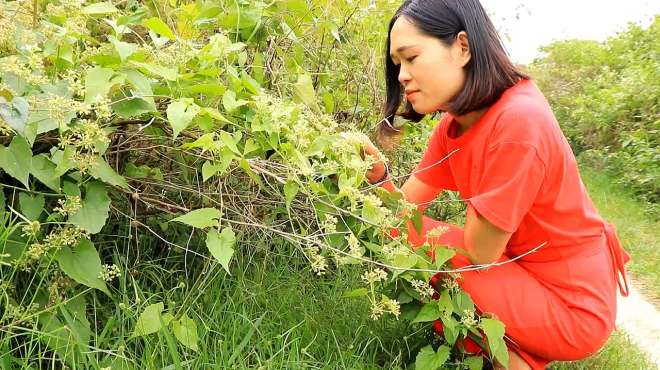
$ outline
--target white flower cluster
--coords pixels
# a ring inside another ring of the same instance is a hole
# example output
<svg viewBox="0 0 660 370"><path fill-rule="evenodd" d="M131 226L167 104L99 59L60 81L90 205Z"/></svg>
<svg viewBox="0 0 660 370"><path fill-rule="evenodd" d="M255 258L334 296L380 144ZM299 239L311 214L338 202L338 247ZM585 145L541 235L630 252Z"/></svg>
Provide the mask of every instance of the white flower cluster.
<svg viewBox="0 0 660 370"><path fill-rule="evenodd" d="M86 231L76 226L68 226L63 228L58 228L53 231L41 242L34 243L29 246L26 252L28 260L24 262L26 265L40 259L50 251L56 251L66 246L75 246L81 238L87 235Z"/></svg>
<svg viewBox="0 0 660 370"><path fill-rule="evenodd" d="M39 303L32 303L26 307L12 304L10 301L5 308L3 315L0 316L0 324L6 325L14 323L15 324L24 323L20 326L27 326L24 322L30 323L30 326L36 326L39 317L36 313L39 309Z"/></svg>
<svg viewBox="0 0 660 370"><path fill-rule="evenodd" d="M109 139L101 128L97 122L84 119L80 119L72 129L66 132L61 136L60 143L61 147L73 146L82 151L96 151L97 145L109 143Z"/></svg>
<svg viewBox="0 0 660 370"><path fill-rule="evenodd" d="M47 112L48 116L61 126L68 124L71 119L75 117L77 113L84 114L89 114L91 110L91 105L86 103L82 102L66 97L54 94L49 94L45 96L40 96L32 95L27 98L29 104L34 112Z"/></svg>
<svg viewBox="0 0 660 370"><path fill-rule="evenodd" d="M371 306L371 317L373 320L377 320L382 317L382 315L386 313L390 313L398 318L400 314L400 306L399 302L386 296L382 296L381 300L378 302L374 300Z"/></svg>
<svg viewBox="0 0 660 370"><path fill-rule="evenodd" d="M304 251L306 256L310 262L312 270L319 276L324 275L328 266L326 258L320 254L320 248L317 246L308 246Z"/></svg>
<svg viewBox="0 0 660 370"><path fill-rule="evenodd" d="M414 252L405 244L397 238L397 239L382 246L382 251L385 256L389 259L393 259L397 255L401 255L405 256L409 255Z"/></svg>
<svg viewBox="0 0 660 370"><path fill-rule="evenodd" d="M112 112L110 106L113 102L107 97L102 98L98 98L95 100L92 108L98 120L107 120L112 116Z"/></svg>
<svg viewBox="0 0 660 370"><path fill-rule="evenodd" d="M27 237L34 237L39 233L41 226L40 222L37 220L33 220L35 221L27 222L22 228L22 236Z"/></svg>
<svg viewBox="0 0 660 370"><path fill-rule="evenodd" d="M14 134L15 133L13 129L9 125L1 116L0 118L0 136L10 136Z"/></svg>
<svg viewBox="0 0 660 370"><path fill-rule="evenodd" d="M429 238L439 237L446 233L449 229L449 227L445 226L439 226L435 228L428 231L427 236Z"/></svg>
<svg viewBox="0 0 660 370"><path fill-rule="evenodd" d="M99 273L98 278L107 282L109 282L121 276L121 271L118 266L114 264L110 265L105 263L102 267L101 271Z"/></svg>
<svg viewBox="0 0 660 370"><path fill-rule="evenodd" d="M327 215L325 219L321 224L321 228L328 234L332 234L336 233L337 229L336 228L338 221L337 217L331 215Z"/></svg>
<svg viewBox="0 0 660 370"><path fill-rule="evenodd" d="M355 236L355 235L351 233L345 237L346 242L347 241L349 248L349 252L348 252L351 257L357 258L361 258L364 254L364 248L361 247L360 242Z"/></svg>
<svg viewBox="0 0 660 370"><path fill-rule="evenodd" d="M435 291L430 285L430 284L424 281L420 280L412 280L411 283L412 287L419 293L422 298L431 298Z"/></svg>
<svg viewBox="0 0 660 370"><path fill-rule="evenodd" d="M180 39L175 42L168 43L165 47L157 48L150 47L146 48L150 55L152 60L157 61L158 63L167 67L177 68L182 65L186 65L189 60L197 56L199 50L196 49L193 44Z"/></svg>
<svg viewBox="0 0 660 370"><path fill-rule="evenodd" d="M475 310L471 310L467 309L463 311L461 315L460 322L464 325L468 327L476 327L479 323L479 319L475 313Z"/></svg>
<svg viewBox="0 0 660 370"><path fill-rule="evenodd" d="M11 55L0 60L0 73L10 73L30 84L36 85L48 82L48 78L43 73L43 63L39 63L34 66L39 67L35 69L30 68L29 62L28 58Z"/></svg>
<svg viewBox="0 0 660 370"><path fill-rule="evenodd" d="M59 213L64 216L67 216L76 213L82 206L81 200L80 196L76 195L65 195L65 199L58 199L58 206L53 209L53 211Z"/></svg>
<svg viewBox="0 0 660 370"><path fill-rule="evenodd" d="M380 268L376 268L373 270L369 271L365 271L361 278L366 284L370 285L374 283L384 281L387 277L387 272L384 270Z"/></svg>

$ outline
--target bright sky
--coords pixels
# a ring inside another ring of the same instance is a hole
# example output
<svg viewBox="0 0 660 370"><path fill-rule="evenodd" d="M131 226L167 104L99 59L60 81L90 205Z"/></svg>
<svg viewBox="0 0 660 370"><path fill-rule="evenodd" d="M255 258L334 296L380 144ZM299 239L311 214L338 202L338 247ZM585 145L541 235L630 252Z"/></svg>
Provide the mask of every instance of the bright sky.
<svg viewBox="0 0 660 370"><path fill-rule="evenodd" d="M481 0L482 4L490 14L494 15L492 19L496 27L508 34L509 39L503 35L505 45L513 60L519 63L526 64L541 55L538 51L538 47L548 44L555 40L569 39L573 38L582 39L591 39L601 41L627 28L628 22L634 22L646 26L651 23L654 15L660 15L660 1L656 0L534 0Z"/></svg>

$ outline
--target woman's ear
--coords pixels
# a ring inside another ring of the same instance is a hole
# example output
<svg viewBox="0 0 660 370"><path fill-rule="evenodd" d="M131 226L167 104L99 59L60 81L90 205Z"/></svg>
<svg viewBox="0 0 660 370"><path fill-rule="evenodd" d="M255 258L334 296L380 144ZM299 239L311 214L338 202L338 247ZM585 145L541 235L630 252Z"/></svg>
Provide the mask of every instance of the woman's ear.
<svg viewBox="0 0 660 370"><path fill-rule="evenodd" d="M471 59L471 54L470 52L468 34L464 31L460 31L456 37L455 46L457 47L459 55L459 59L463 68Z"/></svg>

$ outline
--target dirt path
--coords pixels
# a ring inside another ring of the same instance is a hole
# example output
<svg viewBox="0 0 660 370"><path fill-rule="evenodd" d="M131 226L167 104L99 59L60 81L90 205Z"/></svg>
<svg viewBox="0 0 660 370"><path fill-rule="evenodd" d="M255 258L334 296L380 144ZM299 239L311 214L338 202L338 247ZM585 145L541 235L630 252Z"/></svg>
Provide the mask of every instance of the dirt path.
<svg viewBox="0 0 660 370"><path fill-rule="evenodd" d="M624 298L619 295L618 300L617 329L623 329L629 336L631 341L648 353L650 359L655 362L660 370L660 310L646 299L631 282L629 296Z"/></svg>

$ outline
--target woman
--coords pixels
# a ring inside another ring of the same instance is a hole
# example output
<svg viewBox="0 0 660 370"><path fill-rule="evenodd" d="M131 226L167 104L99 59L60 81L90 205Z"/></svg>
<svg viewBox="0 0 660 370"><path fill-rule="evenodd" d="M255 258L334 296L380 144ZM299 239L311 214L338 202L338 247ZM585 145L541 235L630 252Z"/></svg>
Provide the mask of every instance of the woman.
<svg viewBox="0 0 660 370"><path fill-rule="evenodd" d="M626 295L624 263L630 259L620 246L612 227L598 215L579 176L575 158L546 100L532 81L511 63L491 22L478 0L412 0L404 3L391 19L387 43L386 68L387 100L379 134L390 137L399 131L390 123L396 113L416 122L427 114L440 111L446 112L434 131L422 160L400 190L389 181L385 163L378 163L367 173L368 181L381 184L390 191L398 191L422 209L444 189L458 191L468 204L464 229L452 226L451 231L432 243L450 244L465 249L468 254L451 260L454 267L516 260L481 271L463 273L459 283L472 297L480 311L494 313L506 326L512 369L539 369L554 360L576 360L592 355L604 345L613 329L616 315L616 285ZM414 245L423 244L427 231L444 224L426 217L421 236L409 226L409 240ZM373 144L366 143L364 151L379 158L380 154ZM398 112L405 95L404 112Z"/></svg>

